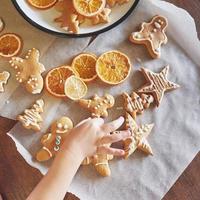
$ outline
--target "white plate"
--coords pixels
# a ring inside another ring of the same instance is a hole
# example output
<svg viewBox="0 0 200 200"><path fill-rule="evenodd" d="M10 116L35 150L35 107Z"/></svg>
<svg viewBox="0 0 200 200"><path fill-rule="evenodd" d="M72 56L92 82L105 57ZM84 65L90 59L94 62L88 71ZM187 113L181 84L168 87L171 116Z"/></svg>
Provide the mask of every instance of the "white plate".
<svg viewBox="0 0 200 200"><path fill-rule="evenodd" d="M93 25L92 26L87 23L88 22L84 23L80 26L80 29L79 34L72 34L68 32L61 28L60 29L59 23L55 23L53 20L61 14L58 12L53 8L46 10L42 10L36 9L32 7L28 4L26 0L12 0L13 3L16 8L23 17L30 23L36 27L46 32L54 34L67 36L76 37L85 37L95 35L109 30L113 28L119 24L123 21L129 16L136 6L138 4L139 0L129 0L129 2L119 6L114 6L116 7L112 8L112 12L110 16L110 22L105 24Z"/></svg>

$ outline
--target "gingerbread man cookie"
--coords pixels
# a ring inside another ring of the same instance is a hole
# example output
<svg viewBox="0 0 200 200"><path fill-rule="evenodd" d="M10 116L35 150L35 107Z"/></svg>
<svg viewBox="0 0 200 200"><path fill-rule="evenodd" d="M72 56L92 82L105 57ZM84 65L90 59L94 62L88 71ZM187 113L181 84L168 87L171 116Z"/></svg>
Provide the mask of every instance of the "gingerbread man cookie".
<svg viewBox="0 0 200 200"><path fill-rule="evenodd" d="M126 112L128 112L135 120L137 114L142 114L144 110L145 109L149 108L150 104L153 103L154 100L152 95L141 94L141 96L134 92L133 92L130 97L125 91L123 94L125 108Z"/></svg>
<svg viewBox="0 0 200 200"><path fill-rule="evenodd" d="M61 0L55 5L55 9L60 12L61 12L61 15L53 21L60 23L61 23L61 28L65 29L67 31L74 33L78 33L79 31L79 25L84 22L84 17L77 13L75 9L71 0Z"/></svg>
<svg viewBox="0 0 200 200"><path fill-rule="evenodd" d="M142 23L142 27L140 31L138 32L133 32L130 37L130 41L133 43L138 44L144 44L147 48L150 54L153 58L159 58L161 55L161 46L162 44L166 44L168 40L166 34L165 34L167 26L168 26L168 22L166 18L162 16L156 15L156 17L155 15L151 21L152 22L146 23L147 22Z"/></svg>
<svg viewBox="0 0 200 200"><path fill-rule="evenodd" d="M129 0L105 0L107 1L107 5L112 8L113 7L117 4L121 5L125 3L129 2Z"/></svg>
<svg viewBox="0 0 200 200"><path fill-rule="evenodd" d="M26 56L25 55L25 59L23 59L19 57L13 57L10 61L11 66L15 68L17 72L16 75L16 80L20 83L24 83L27 90L29 92L33 94L40 94L43 88L43 78L41 74L45 71L45 69L44 65L39 62L39 57L40 55L38 50L34 48L30 50L29 50Z"/></svg>
<svg viewBox="0 0 200 200"><path fill-rule="evenodd" d="M111 13L111 9L107 8L104 8L102 12L99 14L91 18L93 26L94 25L96 25L102 23L108 23L109 21L109 16Z"/></svg>
<svg viewBox="0 0 200 200"><path fill-rule="evenodd" d="M4 92L4 88L3 86L5 83L6 85L10 76L10 73L6 71L2 71L4 72L0 73L0 93L3 92Z"/></svg>
<svg viewBox="0 0 200 200"><path fill-rule="evenodd" d="M43 113L44 103L45 102L41 99L38 99L34 105L29 109L25 109L24 113L22 115L18 115L17 117L17 121L18 119L26 129L31 129L35 131L40 131L41 128L40 125L43 120L41 116L41 113Z"/></svg>
<svg viewBox="0 0 200 200"><path fill-rule="evenodd" d="M83 99L79 100L79 105L87 109L92 113L92 117L102 117L104 118L108 116L108 112L107 109L112 108L114 106L115 100L113 96L108 94L104 94L106 95L102 97L99 97L96 93L92 99Z"/></svg>
<svg viewBox="0 0 200 200"><path fill-rule="evenodd" d="M95 156L85 158L83 162L82 161L82 165L86 165L93 164L98 173L102 176L107 177L105 176L110 176L111 174L111 172L108 161L113 159L113 155L103 154L96 154L98 155L93 155Z"/></svg>
<svg viewBox="0 0 200 200"><path fill-rule="evenodd" d="M155 73L147 69L143 68L141 68L141 71L144 75L148 83L140 89L137 91L140 93L152 94L153 95L157 106L159 106L161 102L164 95L165 91L176 89L180 87L179 85L172 82L167 79L168 72L169 70L169 66L167 66L159 73Z"/></svg>
<svg viewBox="0 0 200 200"><path fill-rule="evenodd" d="M124 140L124 146L125 154L125 158L128 158L137 148L145 152L145 153L153 155L153 154L152 150L147 140L146 139L147 137L150 133L153 128L154 124L147 124L139 126L136 123L129 113L126 113L126 129L129 129L131 132L131 136L128 138Z"/></svg>
<svg viewBox="0 0 200 200"><path fill-rule="evenodd" d="M46 134L41 138L41 142L43 146L38 152L36 155L36 159L40 162L49 160L50 159L58 152L66 137L69 130L73 128L73 124L71 120L67 117L61 117L61 118L54 122L51 126L51 132L47 134Z"/></svg>

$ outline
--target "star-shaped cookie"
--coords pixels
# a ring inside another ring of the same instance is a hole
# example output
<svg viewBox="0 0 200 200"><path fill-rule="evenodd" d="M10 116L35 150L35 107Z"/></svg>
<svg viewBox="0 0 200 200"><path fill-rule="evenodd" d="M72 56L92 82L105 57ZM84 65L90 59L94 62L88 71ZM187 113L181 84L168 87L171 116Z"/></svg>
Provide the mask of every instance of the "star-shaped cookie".
<svg viewBox="0 0 200 200"><path fill-rule="evenodd" d="M166 91L179 88L180 87L179 85L172 82L167 79L168 72L169 70L169 66L167 66L163 68L163 70L159 73L155 73L145 68L141 68L141 71L144 75L148 83L137 91L140 93L144 93L149 94L149 93L153 95L157 106L159 106L161 102L165 92Z"/></svg>
<svg viewBox="0 0 200 200"><path fill-rule="evenodd" d="M151 148L147 140L146 139L150 133L154 125L155 124L147 124L139 126L136 123L129 113L126 113L126 129L129 129L131 132L131 137L127 138L124 142L125 158L128 158L137 148L145 152L145 153L153 155L152 149Z"/></svg>
<svg viewBox="0 0 200 200"><path fill-rule="evenodd" d="M102 23L108 23L109 21L109 16L111 13L111 9L107 8L104 8L102 12L99 14L91 18L93 26L94 25L96 25Z"/></svg>
<svg viewBox="0 0 200 200"><path fill-rule="evenodd" d="M45 69L44 65L39 62L39 58L40 54L38 50L34 48L32 49L30 49L24 59L23 59L19 57L11 57L13 58L9 61L12 67L17 70L16 76L16 80L20 83L24 83L27 90L29 92L33 94L40 94L43 88L43 78L41 74L45 71Z"/></svg>
<svg viewBox="0 0 200 200"><path fill-rule="evenodd" d="M3 86L5 83L6 85L10 76L10 73L6 71L2 71L4 72L0 73L0 93L3 92L4 92L4 88Z"/></svg>

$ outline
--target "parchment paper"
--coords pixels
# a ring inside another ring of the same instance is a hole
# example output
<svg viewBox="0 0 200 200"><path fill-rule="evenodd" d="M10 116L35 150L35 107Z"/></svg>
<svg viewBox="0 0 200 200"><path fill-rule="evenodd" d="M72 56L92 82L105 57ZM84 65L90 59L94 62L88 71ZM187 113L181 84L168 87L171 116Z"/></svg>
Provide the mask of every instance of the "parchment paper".
<svg viewBox="0 0 200 200"><path fill-rule="evenodd" d="M13 6L11 1L2 0L0 8L0 15L5 22L5 29L1 34L9 32L13 32L18 34L22 38L24 46L23 51L21 55L19 55L23 57L26 53L28 49L35 47L40 51L40 62L43 63L47 71L52 68L58 66L66 64L70 64L72 57L81 52L89 44L90 38L73 39L71 38L58 38L49 34L43 32L30 25L30 24L23 19ZM33 95L28 93L25 88L20 85L15 79L15 71L11 68L9 63L7 59L0 58L0 72L6 70L11 73L11 77L5 87L5 92L0 94L0 115L9 118L15 119L17 114L21 113L24 109L26 107L30 106L34 100L42 96L47 96L43 93L40 95ZM58 103L59 105L59 101L54 100L54 107ZM46 72L42 75L46 76L45 75ZM51 100L48 102L51 104Z"/></svg>
<svg viewBox="0 0 200 200"><path fill-rule="evenodd" d="M116 97L116 105L110 112L108 121L124 114L122 110L116 109L122 105L122 99L120 95L123 91L130 92L138 88L144 83L144 78L138 70L141 65L158 73L164 65L170 64L170 68L169 79L181 85L180 89L165 94L164 98L159 108L153 108L146 110L144 114L137 118L137 123L155 123L155 126L148 139L154 151L154 156L147 156L138 150L127 160L116 159L110 162L112 173L111 177L105 178L100 177L92 166L81 167L76 175L70 188L70 191L77 195L82 200L114 200L119 199L128 200L132 199L149 200L154 200L161 199L169 189L198 152L200 145L200 128L199 124L200 114L200 43L198 39L194 22L190 15L185 11L163 1L155 0L141 0L137 8L134 12L124 23L112 30L97 37L89 47L84 51L90 51L97 54L100 54L108 50L115 49L122 51L128 55L132 61L133 67L132 72L128 80L119 86L111 87L106 86L97 81L89 86L89 90L88 97L95 93L101 95L107 91ZM162 59L152 60L144 47L131 44L127 39L131 32L137 30L141 22L149 20L152 16L158 14L166 16L170 22L167 31L169 41L167 45L162 48ZM39 169L43 174L46 173L49 163L45 165L38 164L32 157L40 147L39 139L43 133L33 134L23 129L19 123L8 133L16 143L18 150L29 164ZM86 111L82 109L75 103L68 100L60 102L61 104L55 107L52 105L48 107L48 113L44 113L45 119L45 128L49 125L52 120L64 114L71 117L75 124L89 115ZM52 51L49 55L53 56Z"/></svg>

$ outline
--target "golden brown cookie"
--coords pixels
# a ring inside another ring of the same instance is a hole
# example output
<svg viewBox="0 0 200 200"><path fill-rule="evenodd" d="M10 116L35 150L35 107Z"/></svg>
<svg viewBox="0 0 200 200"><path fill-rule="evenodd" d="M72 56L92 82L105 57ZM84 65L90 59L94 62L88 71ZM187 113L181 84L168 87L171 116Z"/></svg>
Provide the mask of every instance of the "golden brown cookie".
<svg viewBox="0 0 200 200"><path fill-rule="evenodd" d="M111 13L111 9L107 8L104 8L102 12L99 14L91 18L92 24L95 25L102 23L108 23L110 18L109 17Z"/></svg>
<svg viewBox="0 0 200 200"><path fill-rule="evenodd" d="M30 109L25 109L24 113L22 115L18 115L17 118L17 120L21 122L25 129L31 129L35 131L40 131L41 127L41 123L43 120L41 114L42 112L43 114L44 102L42 99L40 99L36 101Z"/></svg>
<svg viewBox="0 0 200 200"><path fill-rule="evenodd" d="M98 173L102 176L107 177L105 176L110 176L111 174L111 172L108 161L113 159L113 155L101 154L97 154L97 155L90 157L85 158L83 162L82 161L82 165L86 165L93 164Z"/></svg>
<svg viewBox="0 0 200 200"><path fill-rule="evenodd" d="M146 110L154 100L152 95L141 94L141 96L134 92L133 91L130 97L125 91L122 96L123 96L124 100L124 105L126 113L127 111L135 120L137 114L142 114L145 108Z"/></svg>
<svg viewBox="0 0 200 200"><path fill-rule="evenodd" d="M136 44L144 44L147 48L150 54L153 58L159 58L161 54L161 46L162 44L166 44L168 40L165 32L168 25L168 22L166 18L162 16L157 15L153 17L153 19L148 23L144 22L141 26L142 27L140 31L138 32L133 32L130 37L130 41Z"/></svg>
<svg viewBox="0 0 200 200"><path fill-rule="evenodd" d="M61 23L61 28L65 29L67 31L74 33L78 33L79 31L79 25L84 22L84 17L77 13L73 5L72 0L61 0L55 5L55 9L60 12L61 12L61 15L53 21L60 23Z"/></svg>
<svg viewBox="0 0 200 200"><path fill-rule="evenodd" d="M71 120L67 117L61 117L61 118L54 122L51 126L51 132L47 134L46 134L41 138L41 142L43 146L37 153L36 155L36 159L41 162L44 161L46 161L52 158L58 152L66 137L69 130L73 128L73 124Z"/></svg>
<svg viewBox="0 0 200 200"><path fill-rule="evenodd" d="M113 96L108 94L106 94L102 97L99 97L96 93L93 98L89 99L80 99L79 102L80 106L81 106L87 109L91 112L92 117L102 117L104 118L108 116L108 112L107 109L112 108L114 106L115 100Z"/></svg>
<svg viewBox="0 0 200 200"><path fill-rule="evenodd" d="M10 73L6 71L2 71L4 72L0 73L0 93L3 92L4 92L4 88L3 86L5 83L6 85L10 76Z"/></svg>
<svg viewBox="0 0 200 200"><path fill-rule="evenodd" d="M30 49L24 59L23 59L19 57L12 57L12 59L10 61L11 66L16 70L16 80L20 83L24 83L27 90L29 92L33 94L38 94L42 92L44 81L43 83L43 78L41 74L45 71L45 69L44 65L39 62L39 58L40 54L38 50L34 48L32 49Z"/></svg>
<svg viewBox="0 0 200 200"><path fill-rule="evenodd" d="M129 2L129 0L106 0L108 6L112 8L113 7L117 4L121 5L125 3Z"/></svg>
<svg viewBox="0 0 200 200"><path fill-rule="evenodd" d="M147 124L139 126L136 123L129 113L126 113L126 129L131 131L131 137L128 138L124 140L124 146L125 154L125 158L128 158L137 148L145 152L145 153L153 155L152 149L151 148L147 140L146 139L150 133L154 125L155 124Z"/></svg>
<svg viewBox="0 0 200 200"><path fill-rule="evenodd" d="M163 68L163 70L159 73L155 73L145 68L141 68L141 71L145 77L147 81L147 84L145 85L137 91L140 93L152 94L155 100L157 106L159 106L161 102L164 95L165 91L176 89L180 87L179 85L172 82L167 79L168 72L169 70L169 66L167 66Z"/></svg>

